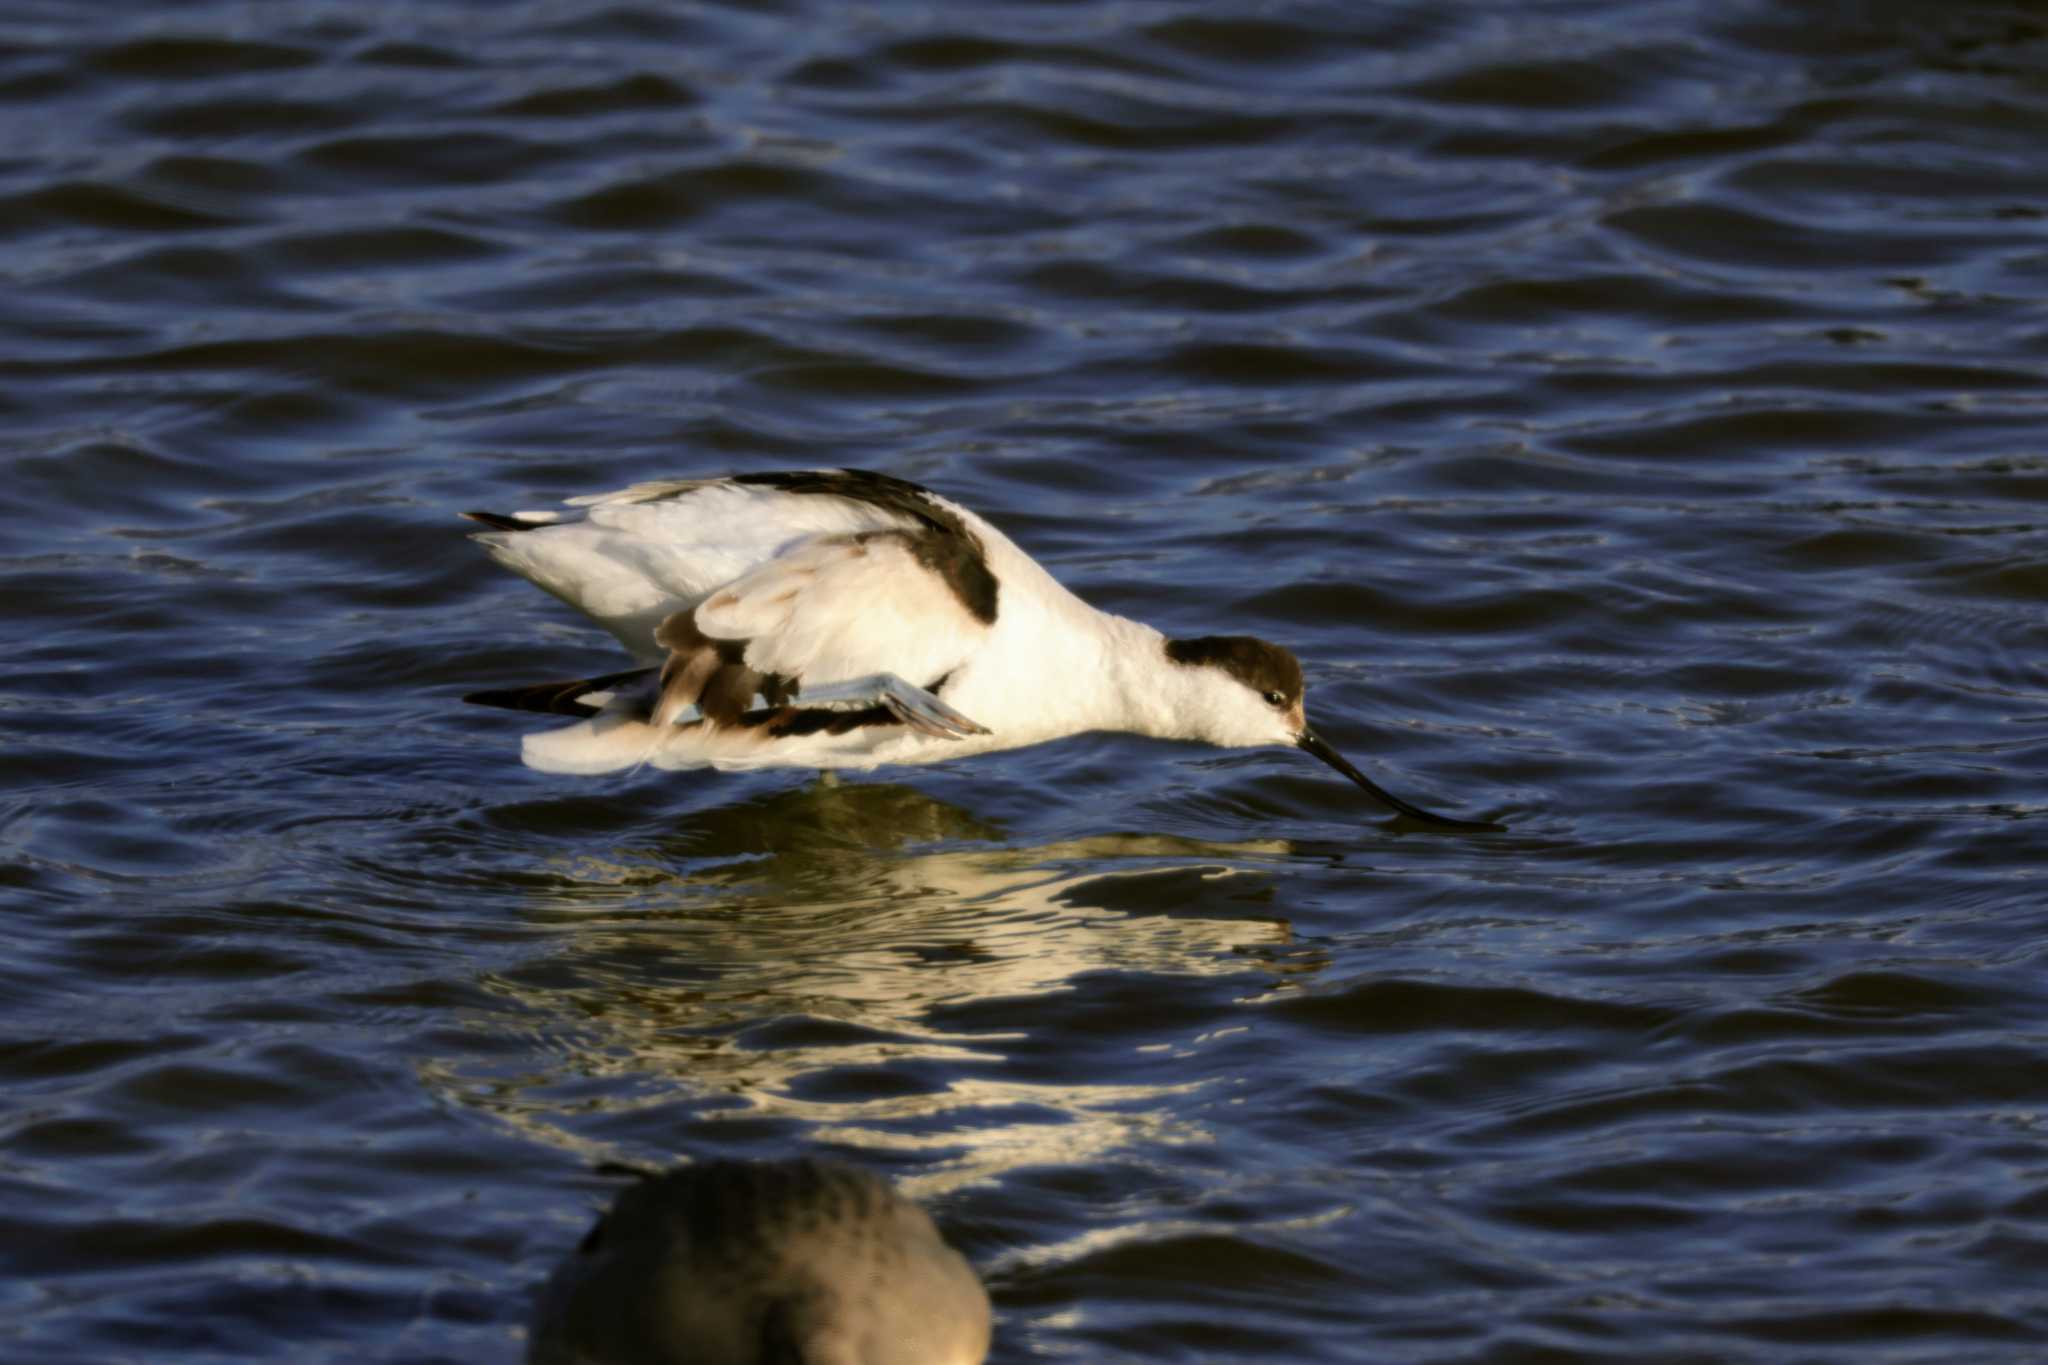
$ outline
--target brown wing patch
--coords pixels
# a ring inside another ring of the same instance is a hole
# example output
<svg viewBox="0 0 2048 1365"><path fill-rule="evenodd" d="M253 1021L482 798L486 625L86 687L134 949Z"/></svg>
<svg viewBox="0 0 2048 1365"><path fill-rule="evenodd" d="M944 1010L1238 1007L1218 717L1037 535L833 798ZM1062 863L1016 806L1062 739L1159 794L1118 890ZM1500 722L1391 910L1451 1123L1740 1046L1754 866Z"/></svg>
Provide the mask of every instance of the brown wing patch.
<svg viewBox="0 0 2048 1365"><path fill-rule="evenodd" d="M772 706L779 706L797 693L797 680L752 669L743 661L748 641L715 639L701 633L690 610L671 614L655 629L655 641L671 651L661 673L660 692L649 718L656 726L670 723L687 707L696 706L709 723L719 726L735 726L748 711L756 695L765 696Z"/></svg>

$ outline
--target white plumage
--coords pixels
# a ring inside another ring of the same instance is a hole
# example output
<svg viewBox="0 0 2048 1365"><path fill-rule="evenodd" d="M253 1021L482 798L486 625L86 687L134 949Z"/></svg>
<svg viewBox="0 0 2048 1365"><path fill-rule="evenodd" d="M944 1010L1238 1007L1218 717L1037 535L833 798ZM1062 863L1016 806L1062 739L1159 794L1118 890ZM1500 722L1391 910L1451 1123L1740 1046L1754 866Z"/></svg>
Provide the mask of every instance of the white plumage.
<svg viewBox="0 0 2048 1365"><path fill-rule="evenodd" d="M902 541L887 538L861 542L847 536L814 535L751 569L701 602L694 613L697 626L708 637L749 641L744 662L758 671L805 679L807 686L821 688L872 674L893 673L908 679L937 679L960 669L991 633L940 580L922 567Z"/></svg>
<svg viewBox="0 0 2048 1365"><path fill-rule="evenodd" d="M770 486L745 485L723 480L646 482L610 493L572 498L565 503L581 513L524 512L495 520L528 523L537 535L504 530L476 534L495 560L592 617L640 659L660 662L667 654L653 642L653 628L670 613L700 601L811 538L885 529L901 523L879 508L835 497L794 495Z"/></svg>
<svg viewBox="0 0 2048 1365"><path fill-rule="evenodd" d="M1442 826L1492 828L1439 817L1387 795L1307 728L1300 666L1285 649L1245 636L1170 640L1152 627L1087 606L980 515L913 484L860 470L830 470L658 482L569 501L578 513L466 514L494 528L476 535L496 560L598 621L648 668L602 678L472 694L474 702L581 717L574 724L525 739L524 761L544 771L591 775L646 764L660 768L796 766L825 769L933 762L1105 729L1229 746L1286 745L1307 749L1404 814Z"/></svg>

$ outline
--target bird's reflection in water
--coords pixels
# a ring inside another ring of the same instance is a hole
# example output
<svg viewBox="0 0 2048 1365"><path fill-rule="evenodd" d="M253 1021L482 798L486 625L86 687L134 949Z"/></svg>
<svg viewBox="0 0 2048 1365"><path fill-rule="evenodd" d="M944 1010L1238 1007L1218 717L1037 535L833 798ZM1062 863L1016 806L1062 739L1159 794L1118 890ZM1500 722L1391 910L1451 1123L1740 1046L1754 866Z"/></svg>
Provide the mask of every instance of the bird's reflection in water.
<svg viewBox="0 0 2048 1365"><path fill-rule="evenodd" d="M617 1144L637 1109L663 1108L670 1133L679 1097L691 1102L694 1120L744 1117L795 1120L813 1137L859 1147L945 1151L950 1160L910 1186L921 1193L1027 1162L1084 1160L1139 1138L1196 1139L1162 1087L1113 1076L1006 1074L1016 1031L945 1028L933 1011L1067 991L1090 972L1209 976L1303 969L1287 955L1289 928L1274 912L1264 866L1290 854L1284 840L1218 844L1171 836L1112 834L1025 848L1000 843L1001 830L903 785L814 785L698 814L651 844L580 862L530 898L530 916L558 930L544 955L487 981L536 1017L553 1061L542 1074L482 1086L452 1073L442 1080L536 1135L596 1157L635 1154Z"/></svg>

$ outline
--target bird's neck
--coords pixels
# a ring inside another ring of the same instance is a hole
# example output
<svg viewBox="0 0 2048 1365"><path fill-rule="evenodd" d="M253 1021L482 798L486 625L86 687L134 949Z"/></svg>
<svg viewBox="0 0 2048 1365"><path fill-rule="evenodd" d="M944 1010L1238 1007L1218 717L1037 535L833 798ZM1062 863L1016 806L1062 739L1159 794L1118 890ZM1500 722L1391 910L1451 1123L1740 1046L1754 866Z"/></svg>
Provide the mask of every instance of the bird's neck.
<svg viewBox="0 0 2048 1365"><path fill-rule="evenodd" d="M1165 654L1166 636L1154 627L1122 617L1107 616L1103 628L1108 647L1104 677L1104 709L1110 716L1101 727L1167 739L1194 738L1193 719L1198 709L1193 671L1171 662Z"/></svg>
<svg viewBox="0 0 2048 1365"><path fill-rule="evenodd" d="M1019 593L1031 614L1012 646L1029 655L1029 673L1059 681L1062 705L1009 718L1002 728L1010 734L1033 733L1034 718L1043 728L1030 742L1093 730L1129 732L1159 738L1189 738L1191 719L1198 711L1193 673L1165 657L1166 636L1153 626L1092 607L1005 541L1001 575L1006 585L1029 585L1031 591Z"/></svg>

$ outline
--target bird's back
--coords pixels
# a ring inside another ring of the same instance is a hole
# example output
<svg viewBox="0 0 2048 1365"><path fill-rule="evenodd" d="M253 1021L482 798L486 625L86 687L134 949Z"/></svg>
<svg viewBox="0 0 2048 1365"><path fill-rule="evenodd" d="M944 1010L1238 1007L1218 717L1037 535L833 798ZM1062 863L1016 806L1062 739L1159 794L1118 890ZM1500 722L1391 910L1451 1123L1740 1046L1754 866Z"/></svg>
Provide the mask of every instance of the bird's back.
<svg viewBox="0 0 2048 1365"><path fill-rule="evenodd" d="M499 563L592 617L642 660L661 660L667 653L653 640L654 629L669 615L695 606L707 596L812 536L901 528L906 517L887 506L846 497L798 492L767 483L720 479L641 484L613 493L571 500L571 514L531 513L490 519L495 529L475 535Z"/></svg>

